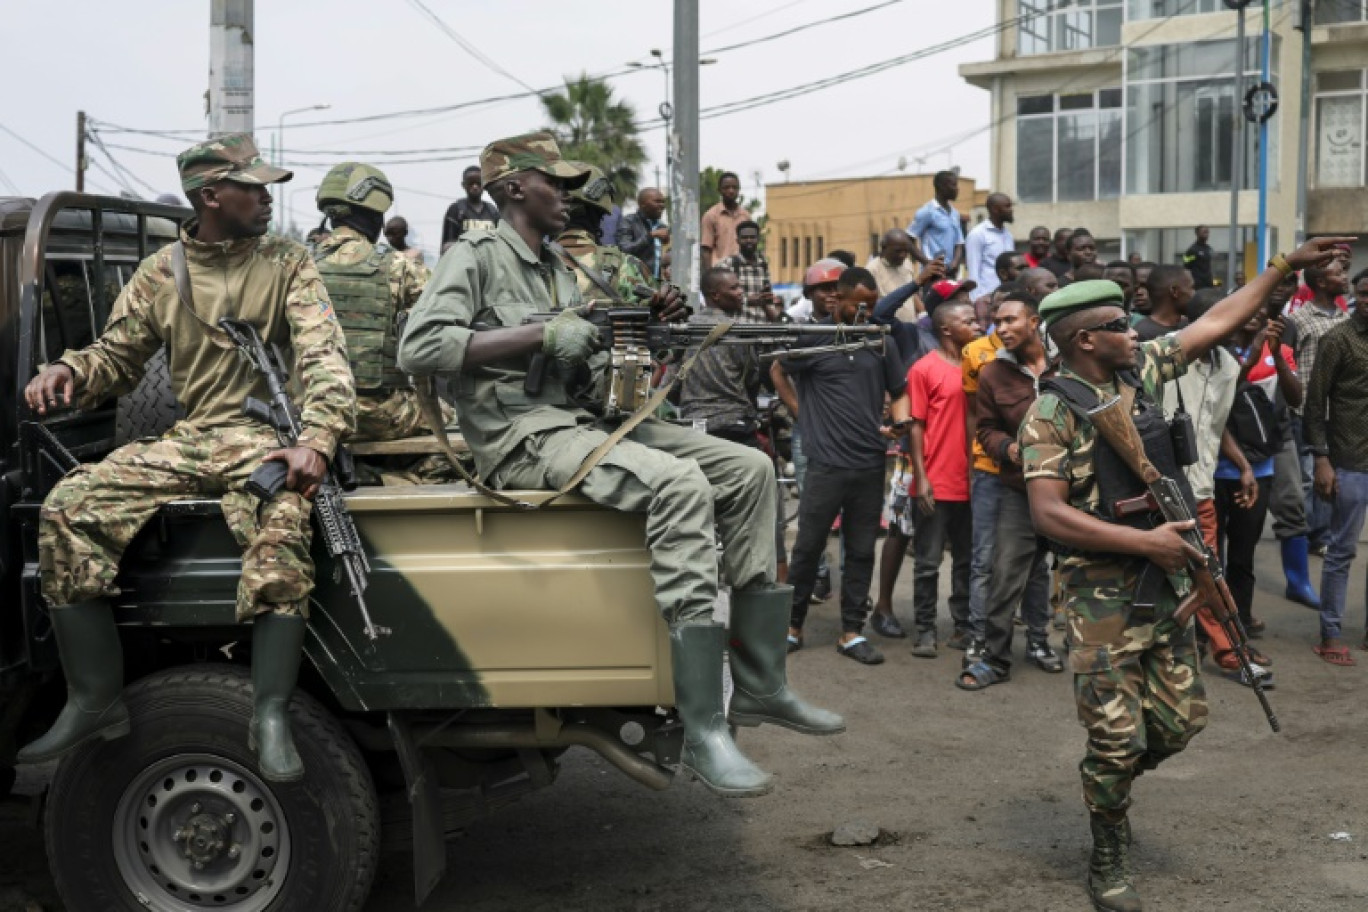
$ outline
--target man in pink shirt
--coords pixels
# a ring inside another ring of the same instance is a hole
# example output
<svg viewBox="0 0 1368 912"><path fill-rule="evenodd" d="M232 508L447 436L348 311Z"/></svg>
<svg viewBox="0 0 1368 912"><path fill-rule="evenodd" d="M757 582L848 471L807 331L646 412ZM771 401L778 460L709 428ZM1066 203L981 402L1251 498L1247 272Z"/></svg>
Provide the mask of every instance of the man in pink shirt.
<svg viewBox="0 0 1368 912"><path fill-rule="evenodd" d="M966 649L972 638L968 611L972 523L970 500L967 401L963 391L962 348L980 335L972 304L955 297L934 309L931 320L940 347L918 361L909 372L908 387L911 404L911 452L919 515L914 536L914 619L917 633L912 655L935 658L938 647L935 629L939 569L948 536L952 555L952 592L949 603L955 631L947 646Z"/></svg>

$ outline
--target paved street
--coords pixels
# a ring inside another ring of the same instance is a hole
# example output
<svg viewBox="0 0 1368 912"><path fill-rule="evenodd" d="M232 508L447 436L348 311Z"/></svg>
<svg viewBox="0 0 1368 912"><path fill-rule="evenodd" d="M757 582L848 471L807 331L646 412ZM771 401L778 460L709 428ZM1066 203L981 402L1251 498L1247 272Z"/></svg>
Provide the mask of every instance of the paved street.
<svg viewBox="0 0 1368 912"><path fill-rule="evenodd" d="M1086 823L1076 772L1083 736L1073 717L1068 675L1051 676L1019 664L1012 681L978 694L962 693L951 685L960 654L945 652L934 661L912 658L907 643L882 641L890 660L881 667L864 668L835 654L836 608L829 603L814 610L806 650L791 658L792 677L807 696L847 713L851 731L833 739L811 739L767 729L742 733L741 746L781 780L773 795L748 801L718 799L695 783L678 782L666 793L648 793L587 753L572 751L557 785L471 827L451 847L449 875L425 909L434 912L666 912L709 910L1085 910ZM1357 650L1358 668L1331 668L1314 656L1315 614L1282 600L1276 545L1263 543L1256 611L1270 626L1260 645L1274 659L1278 687L1270 694L1285 733L1271 734L1251 692L1207 671L1212 723L1184 755L1139 782L1134 819L1139 884L1149 910L1361 910L1368 904L1368 805L1359 794L1368 735L1364 706L1368 654ZM60 908L43 866L40 835L26 824L24 806L11 802L0 817L0 912L19 890L52 911ZM386 858L368 912L412 909L411 869L403 857ZM886 831L874 847L836 849L823 838L833 827L859 819ZM1365 619L1362 564L1351 587L1348 629L1361 630ZM910 611L907 590L898 598L899 613Z"/></svg>

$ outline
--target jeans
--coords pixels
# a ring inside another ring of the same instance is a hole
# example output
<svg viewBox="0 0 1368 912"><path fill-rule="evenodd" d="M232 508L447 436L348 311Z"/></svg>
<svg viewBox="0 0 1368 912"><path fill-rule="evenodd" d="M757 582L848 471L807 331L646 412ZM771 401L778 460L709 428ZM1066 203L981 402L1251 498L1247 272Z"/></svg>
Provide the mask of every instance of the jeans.
<svg viewBox="0 0 1368 912"><path fill-rule="evenodd" d="M803 450L801 434L795 421L792 429L791 440L791 451L796 483L801 503L802 493L809 463L806 455ZM829 576L829 569L827 553L824 545L818 561L818 573L823 576ZM844 559L844 539L843 534L841 538L842 562Z"/></svg>
<svg viewBox="0 0 1368 912"><path fill-rule="evenodd" d="M1339 638L1344 615L1350 566L1356 556L1357 542L1365 522L1365 510L1368 506L1368 473L1336 469L1338 493L1331 507L1330 536L1323 564L1321 587L1321 635L1323 639Z"/></svg>
<svg viewBox="0 0 1368 912"><path fill-rule="evenodd" d="M952 564L952 590L949 606L956 633L970 632L969 606L969 592L972 536L970 503L966 501L935 501L935 512L929 516L923 513L918 517L914 537L915 564L914 569L914 622L918 632L934 631L937 612L939 571L947 538L951 544Z"/></svg>
<svg viewBox="0 0 1368 912"><path fill-rule="evenodd" d="M977 639L983 639L985 635L985 623L990 585L994 566L994 548L997 535L999 509L1006 487L997 474L974 469L971 476L972 548L969 596L969 628Z"/></svg>
<svg viewBox="0 0 1368 912"><path fill-rule="evenodd" d="M1247 625L1250 621L1255 584L1254 563L1255 550L1265 523L1272 482L1272 477L1258 478L1258 494L1255 503L1248 509L1236 506L1235 496L1240 490L1239 480L1215 479L1215 503L1218 525L1218 540L1225 555L1224 564L1228 586L1242 622Z"/></svg>
<svg viewBox="0 0 1368 912"><path fill-rule="evenodd" d="M801 630L806 617L816 579L819 555L824 551L831 526L838 514L843 516L842 527L845 549L841 583L841 614L843 631L857 633L862 630L866 619L866 603L871 583L883 501L884 471L882 467L867 469L842 469L809 462L806 480L800 499L797 536L790 565L789 583L795 588L790 626Z"/></svg>
<svg viewBox="0 0 1368 912"><path fill-rule="evenodd" d="M1294 440L1289 438L1275 457L1273 478L1269 509L1273 516L1273 532L1279 541L1308 535L1308 529L1305 498L1302 486L1301 465Z"/></svg>
<svg viewBox="0 0 1368 912"><path fill-rule="evenodd" d="M1011 666L1011 649L1014 631L1013 615L1020 601L1030 643L1048 639L1050 575L1046 560L1048 550L1044 541L1035 532L1026 493L1004 486L998 511L991 583L988 595L985 621L986 641L985 658L1001 670Z"/></svg>
<svg viewBox="0 0 1368 912"><path fill-rule="evenodd" d="M1330 531L1330 518L1331 508L1329 504L1315 495L1313 489L1314 467L1314 456L1305 442L1301 418L1294 417L1292 423L1293 434L1298 446L1302 484L1303 499L1308 529L1307 535L1312 547L1327 544Z"/></svg>

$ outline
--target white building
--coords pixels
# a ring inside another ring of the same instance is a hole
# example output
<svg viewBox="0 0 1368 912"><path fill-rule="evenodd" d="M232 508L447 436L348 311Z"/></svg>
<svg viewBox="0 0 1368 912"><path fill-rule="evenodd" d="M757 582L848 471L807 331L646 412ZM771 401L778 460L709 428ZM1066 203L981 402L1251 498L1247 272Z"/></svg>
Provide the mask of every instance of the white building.
<svg viewBox="0 0 1368 912"><path fill-rule="evenodd" d="M995 60L961 66L961 76L992 94L992 187L1014 197L1018 238L1040 223L1051 228L1087 226L1099 240L1099 260L1135 250L1150 261L1175 262L1191 242L1196 224L1210 225L1217 278L1225 276L1236 116L1248 125L1239 217L1247 261L1252 265L1258 210L1258 127L1244 121L1235 92L1237 15L1220 0L997 0L1000 29ZM1310 52L1311 100L1307 157L1306 231L1311 234L1363 234L1368 231L1368 192L1364 146L1368 97L1368 0L1313 0ZM1279 94L1279 108L1269 123L1268 253L1290 247L1296 237L1303 60L1300 0L1271 0L1271 78ZM1261 81L1263 4L1256 2L1246 12L1245 86Z"/></svg>

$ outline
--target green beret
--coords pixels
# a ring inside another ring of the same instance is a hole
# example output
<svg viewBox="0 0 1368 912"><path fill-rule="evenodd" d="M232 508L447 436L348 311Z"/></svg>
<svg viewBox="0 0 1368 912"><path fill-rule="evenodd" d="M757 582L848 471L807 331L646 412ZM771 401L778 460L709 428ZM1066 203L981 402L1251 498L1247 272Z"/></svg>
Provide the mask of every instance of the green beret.
<svg viewBox="0 0 1368 912"><path fill-rule="evenodd" d="M1102 306L1125 307L1124 294L1118 283L1107 280L1085 280L1074 282L1046 296L1040 304L1038 312L1047 327L1054 322L1075 312Z"/></svg>

